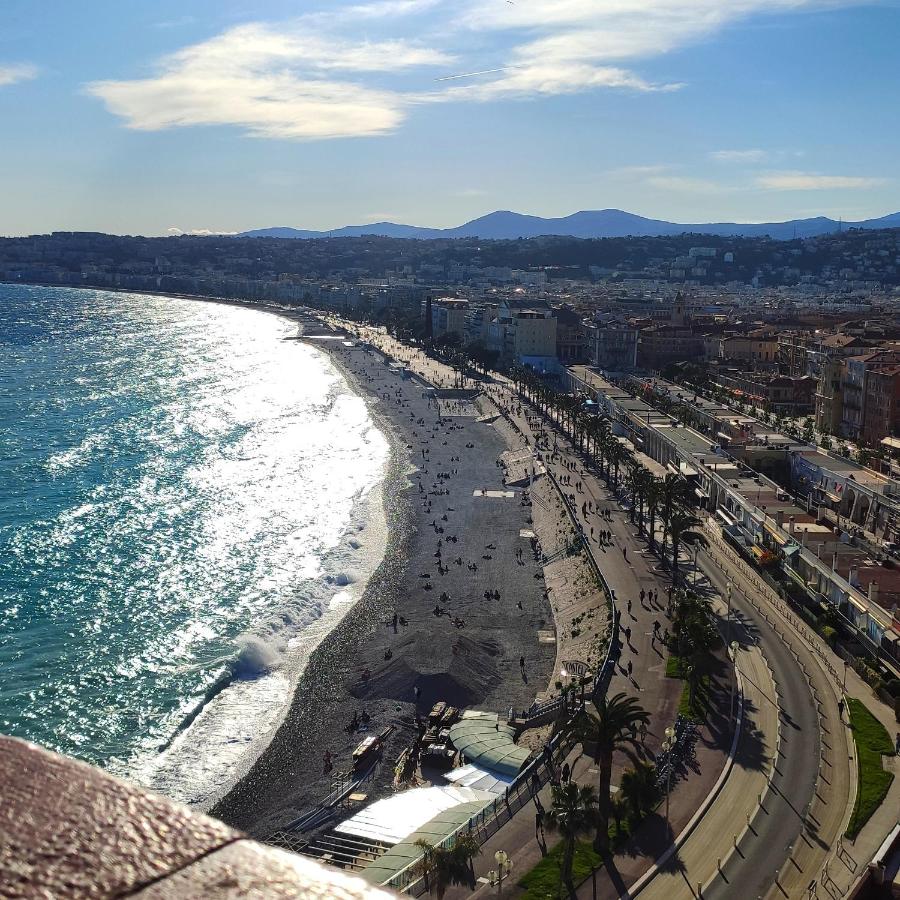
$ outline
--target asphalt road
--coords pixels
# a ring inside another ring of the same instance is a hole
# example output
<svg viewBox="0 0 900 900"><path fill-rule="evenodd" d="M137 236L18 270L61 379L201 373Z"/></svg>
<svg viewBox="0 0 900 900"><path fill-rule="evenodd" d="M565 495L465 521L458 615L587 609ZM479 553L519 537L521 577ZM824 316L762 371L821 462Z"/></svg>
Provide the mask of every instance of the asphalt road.
<svg viewBox="0 0 900 900"><path fill-rule="evenodd" d="M732 640L757 642L773 671L780 704L781 739L773 782L774 795L770 792L761 809L733 854L722 867L721 876L703 892L705 900L732 900L736 895L745 898L762 898L772 886L776 876L791 854L791 848L798 839L815 791L818 770L819 724L814 701L805 676L790 650L756 611L735 592L732 603ZM724 597L727 579L704 552L700 553L700 565ZM739 823L735 829L739 833L745 823Z"/></svg>

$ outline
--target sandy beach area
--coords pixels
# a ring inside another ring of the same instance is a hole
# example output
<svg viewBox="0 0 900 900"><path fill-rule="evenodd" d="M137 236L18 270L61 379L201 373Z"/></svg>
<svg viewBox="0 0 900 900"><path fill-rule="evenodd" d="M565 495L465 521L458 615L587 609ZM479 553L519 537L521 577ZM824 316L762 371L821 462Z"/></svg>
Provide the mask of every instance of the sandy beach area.
<svg viewBox="0 0 900 900"><path fill-rule="evenodd" d="M388 550L358 603L313 653L280 728L255 764L211 812L228 823L263 839L329 793L335 772L350 770L352 751L362 738L347 727L355 715L368 714L370 734L392 726L375 780L366 787L371 797L388 789L393 779L393 762L416 735L415 713L424 713L438 700L500 712L524 708L547 689L556 658L556 644L538 637L554 629L542 568L531 549L532 511L520 488L506 488L499 459L511 446L506 430L481 419L483 411L466 395L430 391L425 383L390 364L384 355L336 340L319 339L326 329L308 325L302 315L270 307L270 311L307 324L304 340L328 353L368 403L379 426L391 439L392 455L383 493L389 528ZM326 751L334 764L328 769Z"/></svg>

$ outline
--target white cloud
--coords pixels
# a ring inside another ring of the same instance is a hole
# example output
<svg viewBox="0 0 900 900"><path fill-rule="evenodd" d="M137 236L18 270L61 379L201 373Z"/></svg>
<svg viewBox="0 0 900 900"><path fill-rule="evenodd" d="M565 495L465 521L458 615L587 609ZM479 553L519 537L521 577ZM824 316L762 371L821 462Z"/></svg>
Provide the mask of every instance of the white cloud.
<svg viewBox="0 0 900 900"><path fill-rule="evenodd" d="M349 17L374 19L401 16L425 12L434 8L440 4L443 0L375 0L375 2L362 4L350 7L347 11Z"/></svg>
<svg viewBox="0 0 900 900"><path fill-rule="evenodd" d="M793 12L853 4L858 0L527 0L347 0L332 3L327 12L309 13L289 23L242 25L162 59L153 75L135 80L105 80L86 86L131 128L152 130L191 125L233 125L256 137L311 139L387 134L397 129L416 103L487 101L570 94L600 89L622 89L637 92L674 91L684 86L679 81L651 81L634 68L640 62L696 43L753 14ZM761 150L720 150L711 155L721 162L762 162ZM443 66L441 86L424 90L420 67ZM412 33L429 36L419 41L397 36Z"/></svg>
<svg viewBox="0 0 900 900"><path fill-rule="evenodd" d="M654 175L646 179L646 183L661 190L695 194L699 193L706 194L715 194L724 192L726 188L718 183L705 179L693 177L676 175Z"/></svg>
<svg viewBox="0 0 900 900"><path fill-rule="evenodd" d="M499 81L535 82L547 92L567 93L601 86L626 87L640 90L677 89L681 83L656 85L621 69L610 70L608 66L655 57L703 40L735 22L754 14L786 12L846 5L858 0L679 0L518 0L509 3L498 0L463 0L461 22L474 31L513 34L520 42L514 46L509 62L526 70L535 69L536 73L502 77ZM502 94L499 85L486 92ZM620 74L611 78L612 70Z"/></svg>
<svg viewBox="0 0 900 900"><path fill-rule="evenodd" d="M36 78L38 74L38 67L28 64L10 64L4 65L0 64L0 87L11 85Z"/></svg>
<svg viewBox="0 0 900 900"><path fill-rule="evenodd" d="M625 178L642 178L646 176L659 175L670 171L671 167L667 165L657 164L652 165L640 165L624 166L609 170L606 174L616 177Z"/></svg>
<svg viewBox="0 0 900 900"><path fill-rule="evenodd" d="M445 99L471 99L485 101L509 97L520 97L571 94L595 88L625 88L637 91L665 91L678 89L682 85L672 84L653 84L626 69L609 66L596 66L584 63L544 63L540 62L506 68L500 77L459 88L451 88L445 92Z"/></svg>
<svg viewBox="0 0 900 900"><path fill-rule="evenodd" d="M238 125L254 137L310 139L386 134L402 123L407 100L399 92L364 86L352 77L361 73L389 73L424 65L449 64L452 56L400 40L357 42L335 40L302 28L292 32L258 24L237 27L211 40L185 48L163 60L156 75L140 80L94 82L87 86L88 92L102 99L110 111L124 119L129 127L142 131L193 125Z"/></svg>
<svg viewBox="0 0 900 900"><path fill-rule="evenodd" d="M750 164L764 162L768 157L768 152L760 149L749 149L745 150L721 150L710 152L709 157L717 162L730 163L748 163Z"/></svg>
<svg viewBox="0 0 900 900"><path fill-rule="evenodd" d="M876 177L844 176L825 175L795 171L768 173L757 178L756 182L759 187L772 190L800 191L842 189L865 189L877 187L886 183L886 179Z"/></svg>

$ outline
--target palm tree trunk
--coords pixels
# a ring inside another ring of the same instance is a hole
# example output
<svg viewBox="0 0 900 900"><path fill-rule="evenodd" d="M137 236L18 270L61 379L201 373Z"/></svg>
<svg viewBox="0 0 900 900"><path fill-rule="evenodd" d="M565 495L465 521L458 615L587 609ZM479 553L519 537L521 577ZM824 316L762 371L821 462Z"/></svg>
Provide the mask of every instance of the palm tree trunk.
<svg viewBox="0 0 900 900"><path fill-rule="evenodd" d="M594 843L594 848L598 853L607 854L609 850L609 822L612 807L611 796L612 752L604 751L600 754L599 765L598 790L598 811L597 830Z"/></svg>
<svg viewBox="0 0 900 900"><path fill-rule="evenodd" d="M565 841L564 854L562 873L563 882L568 890L570 897L576 897L572 874L574 857L575 843L576 837L573 835L567 837Z"/></svg>

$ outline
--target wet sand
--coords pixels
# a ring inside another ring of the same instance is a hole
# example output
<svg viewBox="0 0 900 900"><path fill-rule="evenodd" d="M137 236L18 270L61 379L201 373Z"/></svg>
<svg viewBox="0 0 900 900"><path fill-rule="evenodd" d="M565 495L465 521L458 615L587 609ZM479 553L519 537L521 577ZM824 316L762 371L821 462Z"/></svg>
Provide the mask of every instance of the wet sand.
<svg viewBox="0 0 900 900"><path fill-rule="evenodd" d="M394 725L373 783L365 785L370 799L390 787L395 759L415 736L416 687L419 691L418 710L423 714L438 700L500 712L528 706L549 681L556 654L555 644L539 643L537 630L553 628L541 568L521 530L531 529L530 511L519 488L511 496L473 496L476 491L506 491L497 459L508 446L494 425L476 421L478 410L449 398L441 399L442 415L424 383L392 369L381 354L333 341L308 341L328 353L369 402L374 417L393 443L384 494L389 530L388 552L356 605L315 651L299 683L288 714L266 750L236 786L210 811L228 823L263 839L329 793L334 773L350 769L350 754L362 738L346 728L355 712L370 715L370 734ZM331 753L335 768L326 771L324 752ZM499 599L486 599L485 592L499 592ZM270 310L297 319L280 308Z"/></svg>

